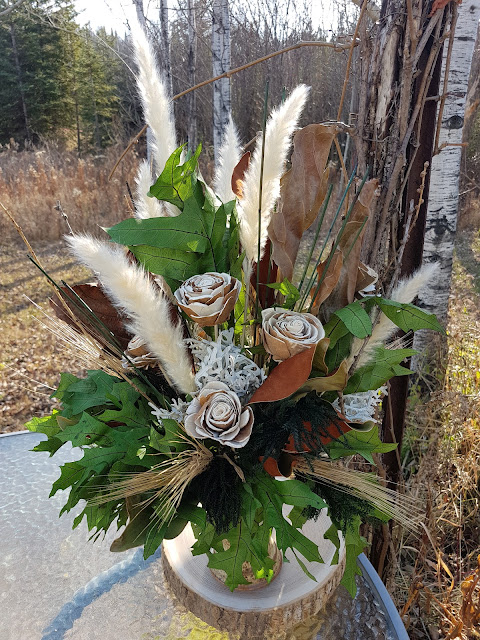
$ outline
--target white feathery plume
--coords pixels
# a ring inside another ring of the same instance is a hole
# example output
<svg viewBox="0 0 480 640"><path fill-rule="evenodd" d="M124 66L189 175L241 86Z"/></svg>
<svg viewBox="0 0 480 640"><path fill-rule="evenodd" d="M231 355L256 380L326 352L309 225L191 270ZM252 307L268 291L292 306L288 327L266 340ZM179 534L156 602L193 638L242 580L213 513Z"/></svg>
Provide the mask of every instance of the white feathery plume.
<svg viewBox="0 0 480 640"><path fill-rule="evenodd" d="M310 89L304 85L298 85L281 106L272 112L266 125L261 212L261 256L266 243L268 227L275 203L280 195L280 179L284 170L288 152L290 148L292 136L296 128ZM243 197L237 207L239 223L240 240L248 260L252 263L257 261L258 251L258 218L261 166L262 160L262 138L259 136L255 149L245 176L243 188Z"/></svg>
<svg viewBox="0 0 480 640"><path fill-rule="evenodd" d="M242 155L238 133L235 125L231 116L225 129L221 147L220 146L218 164L215 170L215 174L213 184L215 192L223 203L229 202L236 199L236 197L232 189L232 174Z"/></svg>
<svg viewBox="0 0 480 640"><path fill-rule="evenodd" d="M149 162L145 160L140 164L135 181L136 182L135 203L135 218L143 219L165 216L165 211L162 207L162 203L155 198L148 197L147 194L153 183Z"/></svg>
<svg viewBox="0 0 480 640"><path fill-rule="evenodd" d="M151 280L143 268L129 262L123 247L106 243L87 235L66 236L67 242L79 260L99 275L102 286L114 304L125 312L130 318L129 328L133 334L141 336L148 346L150 351L157 357L168 379L183 393L193 393L196 389L192 368L186 345L183 340L183 332L180 323L172 322L170 315L170 303Z"/></svg>
<svg viewBox="0 0 480 640"><path fill-rule="evenodd" d="M406 304L411 303L418 294L433 278L438 268L437 263L432 263L421 267L411 276L400 281L392 292L390 299L394 301ZM397 329L397 326L384 314L380 312L380 317L378 322L374 328L372 333L356 364L357 368L364 365L374 356L375 350L386 342ZM359 341L359 347L364 341ZM355 345L351 352L355 352Z"/></svg>
<svg viewBox="0 0 480 640"><path fill-rule="evenodd" d="M156 171L159 175L163 170L168 159L177 147L177 142L172 104L166 85L156 62L153 50L145 33L138 21L133 21L131 27L136 61L138 66L137 84L143 108L146 124L150 127L153 139L152 148Z"/></svg>

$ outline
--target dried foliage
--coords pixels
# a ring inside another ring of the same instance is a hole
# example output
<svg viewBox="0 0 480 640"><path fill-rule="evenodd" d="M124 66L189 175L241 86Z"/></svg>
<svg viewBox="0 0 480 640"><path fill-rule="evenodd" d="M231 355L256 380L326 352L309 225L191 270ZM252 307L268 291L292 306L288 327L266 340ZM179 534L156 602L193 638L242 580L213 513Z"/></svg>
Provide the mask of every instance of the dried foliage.
<svg viewBox="0 0 480 640"><path fill-rule="evenodd" d="M103 155L79 157L77 153L61 151L52 145L33 151L16 152L15 146L0 153L0 187L1 201L14 216L29 240L56 240L70 231L58 208L58 203L67 215L69 223L76 233L112 224L128 216L131 205L125 198L128 194L126 182L133 186L138 162L137 154L130 154L116 173L112 180L108 181L109 171L119 154L119 147L110 147ZM3 214L0 218L0 234L3 241L15 237L15 229Z"/></svg>
<svg viewBox="0 0 480 640"><path fill-rule="evenodd" d="M402 453L404 470L407 476L406 492L427 504L426 530L420 538L409 536L402 540L400 560L395 582L391 586L412 639L472 640L479 637L480 607L480 569L478 562L480 531L480 354L478 348L480 341L480 236L471 232L458 238L450 311L447 369L442 390L434 393L426 404L412 398L408 421L407 438ZM428 388L434 379L435 371L425 375L421 383Z"/></svg>

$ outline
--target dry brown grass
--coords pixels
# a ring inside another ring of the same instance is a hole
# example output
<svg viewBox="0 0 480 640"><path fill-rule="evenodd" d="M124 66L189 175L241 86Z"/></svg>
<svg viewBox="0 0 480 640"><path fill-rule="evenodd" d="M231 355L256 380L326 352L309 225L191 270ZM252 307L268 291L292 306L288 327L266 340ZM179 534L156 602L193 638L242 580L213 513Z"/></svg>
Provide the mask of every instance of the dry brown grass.
<svg viewBox="0 0 480 640"><path fill-rule="evenodd" d="M412 396L406 442L402 453L407 480L406 491L426 505L428 513L424 535L419 538L408 536L403 539L399 566L393 588L396 601L403 613L411 638L452 640L458 638L469 640L480 637L480 350L480 234L470 232L458 236L449 316L447 365L443 388L433 393L426 403Z"/></svg>
<svg viewBox="0 0 480 640"><path fill-rule="evenodd" d="M30 240L57 240L69 230L55 206L59 200L75 232L89 230L116 223L129 215L125 197L127 193L126 182L133 188L138 159L135 153L129 153L115 173L112 180L108 182L108 175L121 151L121 146L110 147L100 156L87 156L80 158L73 152L61 152L53 146L31 151L16 152L14 145L0 152L0 200L14 216ZM0 215L0 238L2 243L15 236L15 230L4 215Z"/></svg>
<svg viewBox="0 0 480 640"><path fill-rule="evenodd" d="M50 412L54 403L49 397L59 380L59 372L68 370L78 375L82 373L81 364L74 362L53 336L34 319L40 315L25 296L46 308L48 297L52 295L52 290L43 276L27 258L25 247L17 242L0 246L0 336L0 432L22 430L24 424L30 417L44 415ZM74 262L63 245L62 240L48 243L34 243L34 249L50 274L55 278L64 278L68 283L84 282L88 280L88 271Z"/></svg>

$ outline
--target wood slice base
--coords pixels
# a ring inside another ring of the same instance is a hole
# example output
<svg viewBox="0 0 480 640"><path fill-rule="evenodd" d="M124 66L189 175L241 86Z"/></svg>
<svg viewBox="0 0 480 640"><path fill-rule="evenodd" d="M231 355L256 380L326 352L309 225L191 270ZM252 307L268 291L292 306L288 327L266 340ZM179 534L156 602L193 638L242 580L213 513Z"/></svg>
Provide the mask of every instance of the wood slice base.
<svg viewBox="0 0 480 640"><path fill-rule="evenodd" d="M237 590L233 592L215 579L207 565L208 559L205 555L193 556L190 549L195 541L190 525L176 539L164 541L162 555L165 580L181 604L206 623L221 630L239 634L241 638L278 638L285 629L317 614L323 607L340 582L345 567L345 549L343 543L339 555L339 563L335 565L330 564L335 554L335 545L322 537L332 522L323 512L318 520L307 522L302 529L303 533L318 545L324 564L305 561L308 571L316 578L317 583L306 576L291 552L287 553L288 562L284 562L280 573L271 584L253 592Z"/></svg>

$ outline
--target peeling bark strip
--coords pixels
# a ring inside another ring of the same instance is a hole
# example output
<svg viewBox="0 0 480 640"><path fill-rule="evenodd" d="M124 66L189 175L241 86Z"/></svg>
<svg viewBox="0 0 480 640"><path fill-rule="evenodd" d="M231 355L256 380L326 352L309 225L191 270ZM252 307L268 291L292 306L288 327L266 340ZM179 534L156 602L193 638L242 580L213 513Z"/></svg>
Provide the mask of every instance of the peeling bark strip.
<svg viewBox="0 0 480 640"><path fill-rule="evenodd" d="M213 72L214 76L220 75L230 70L231 66L231 55L229 13L228 0L213 0L212 29L212 50ZM231 110L230 78L224 78L213 83L213 133L215 165L218 161L218 155L224 130L227 125Z"/></svg>
<svg viewBox="0 0 480 640"><path fill-rule="evenodd" d="M419 305L436 315L442 323L446 321L450 286L459 197L459 183L462 149L463 124L469 76L480 14L480 0L470 0L455 8L458 13L451 56L446 98L440 123L439 152L433 157L430 184L430 195L427 215L423 257L423 263L436 262L440 265L437 278L428 290L423 292L419 300ZM429 332L423 331L415 335L414 348L423 352L429 343ZM444 48L442 79L448 66L448 47Z"/></svg>

